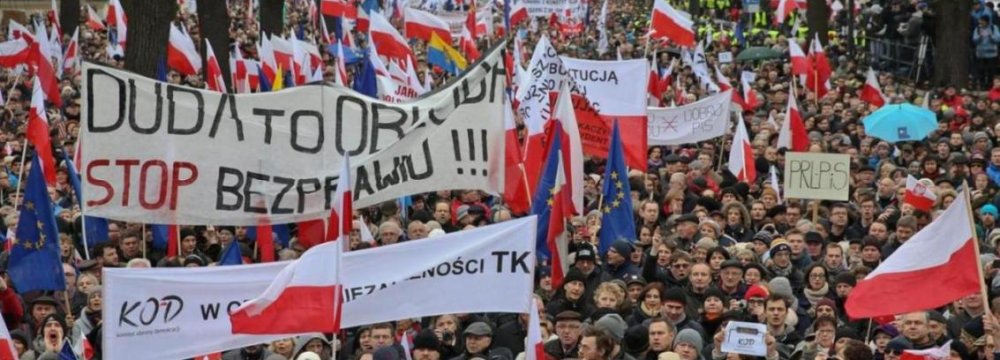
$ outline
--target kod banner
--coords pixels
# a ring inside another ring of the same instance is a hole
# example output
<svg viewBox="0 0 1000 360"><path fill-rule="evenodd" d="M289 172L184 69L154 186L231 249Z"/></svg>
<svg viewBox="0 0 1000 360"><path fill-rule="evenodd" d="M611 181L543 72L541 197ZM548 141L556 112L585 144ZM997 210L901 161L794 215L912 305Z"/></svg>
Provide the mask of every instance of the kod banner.
<svg viewBox="0 0 1000 360"><path fill-rule="evenodd" d="M532 216L485 227L437 237L343 254L341 273L344 284L343 328L407 318L412 318L452 313L506 312L527 313L532 300L536 217ZM147 360L173 360L268 342L290 336L233 335L228 313L244 302L261 295L288 262L266 264L196 268L104 269L103 348L107 359L126 359L140 357Z"/></svg>
<svg viewBox="0 0 1000 360"><path fill-rule="evenodd" d="M84 145L84 212L89 215L125 221L150 223L255 225L264 214L275 224L322 218L330 212L343 153L352 156L354 201L359 208L415 193L455 189L479 189L498 194L503 188L503 159L504 147L502 112L505 73L499 47L450 85L417 100L395 104L370 98L346 88L318 85L302 86L264 94L225 94L159 82L113 68L87 63L83 71L82 141Z"/></svg>

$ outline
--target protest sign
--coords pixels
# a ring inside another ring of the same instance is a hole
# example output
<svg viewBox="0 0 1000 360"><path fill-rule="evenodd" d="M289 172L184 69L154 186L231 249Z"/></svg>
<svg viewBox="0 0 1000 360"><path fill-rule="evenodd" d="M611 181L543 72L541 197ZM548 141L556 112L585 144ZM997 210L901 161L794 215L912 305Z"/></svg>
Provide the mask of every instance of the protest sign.
<svg viewBox="0 0 1000 360"><path fill-rule="evenodd" d="M849 199L850 171L850 155L841 154L808 153L800 152L788 152L785 157L784 180L784 194L786 198L833 200L845 201Z"/></svg>
<svg viewBox="0 0 1000 360"><path fill-rule="evenodd" d="M767 355L767 346L765 341L765 337L767 333L766 325L758 323L753 323L734 321L730 321L725 328L725 340L721 345L721 352L728 353L742 354L762 357Z"/></svg>
<svg viewBox="0 0 1000 360"><path fill-rule="evenodd" d="M225 94L158 82L116 69L88 63L83 70L82 142L86 144L83 168L85 214L125 221L153 223L255 225L263 215L276 224L322 218L329 214L343 153L354 158L354 202L359 208L415 193L454 189L479 189L498 194L503 188L503 159L504 141L502 110L505 73L499 47L451 84L410 103L392 104L372 99L347 88L317 85L296 87L268 94Z"/></svg>
<svg viewBox="0 0 1000 360"><path fill-rule="evenodd" d="M729 124L731 100L731 89L687 105L673 108L663 108L651 107L647 109L647 113L649 145L674 145L689 144L710 139L724 135Z"/></svg>
<svg viewBox="0 0 1000 360"><path fill-rule="evenodd" d="M451 12L442 12L436 13L437 16L448 24L450 32L453 38L457 39L461 36L462 30L468 18L468 13L464 11L453 11ZM484 23L491 27L493 22L492 17L492 6L480 6L476 12L477 23ZM488 32L492 32L492 29L487 29Z"/></svg>
<svg viewBox="0 0 1000 360"><path fill-rule="evenodd" d="M598 61L578 59L561 56L562 70L573 80L578 96L572 97L585 154L603 158L607 157L613 121L618 120L622 138L630 140L625 144L626 162L630 168L645 169L647 165L646 154L646 97L649 69L649 63L642 59L618 61Z"/></svg>
<svg viewBox="0 0 1000 360"><path fill-rule="evenodd" d="M720 52L718 55L719 62L722 63L732 63L733 61L733 53L731 52Z"/></svg>
<svg viewBox="0 0 1000 360"><path fill-rule="evenodd" d="M536 217L532 216L495 225L432 238L348 253L342 256L341 278L344 282L344 302L342 324L345 328L405 318L414 318L448 313L527 312L532 300ZM107 359L134 358L137 353L147 360L174 360L271 341L289 336L253 336L232 334L228 314L244 302L261 294L288 262L263 264L198 268L104 269L103 348Z"/></svg>
<svg viewBox="0 0 1000 360"><path fill-rule="evenodd" d="M525 7L531 17L549 17L553 12L562 16L568 8L573 16L579 19L583 19L585 15L587 0L520 0Z"/></svg>

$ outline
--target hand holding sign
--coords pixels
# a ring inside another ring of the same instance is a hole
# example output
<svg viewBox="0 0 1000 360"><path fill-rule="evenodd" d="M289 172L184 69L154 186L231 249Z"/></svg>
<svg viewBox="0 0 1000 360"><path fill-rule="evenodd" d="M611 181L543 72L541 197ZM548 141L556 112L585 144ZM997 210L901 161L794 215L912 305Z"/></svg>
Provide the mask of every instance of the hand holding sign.
<svg viewBox="0 0 1000 360"><path fill-rule="evenodd" d="M768 345L765 338L767 331L765 324L731 321L727 325L724 331L725 335L721 345L721 351L725 353L732 353L756 356L766 356L768 351ZM773 347L773 336L771 342Z"/></svg>

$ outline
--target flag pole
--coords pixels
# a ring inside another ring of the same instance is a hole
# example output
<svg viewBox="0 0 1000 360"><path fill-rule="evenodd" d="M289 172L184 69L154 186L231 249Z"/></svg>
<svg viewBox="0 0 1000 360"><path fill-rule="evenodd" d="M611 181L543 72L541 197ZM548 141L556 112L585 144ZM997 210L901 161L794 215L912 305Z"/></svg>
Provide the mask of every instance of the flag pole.
<svg viewBox="0 0 1000 360"><path fill-rule="evenodd" d="M24 167L26 159L27 145L27 140L25 137L25 141L22 145L21 153L20 166L18 176L18 185L15 191L15 203L20 198L21 190L23 184L25 183L23 175L24 175ZM18 204L16 203L13 205L17 206Z"/></svg>
<svg viewBox="0 0 1000 360"><path fill-rule="evenodd" d="M962 188L966 200L965 205L968 217L976 258L976 266L979 278L980 295L984 306L985 314L992 314L990 307L990 303L988 293L985 282L984 271L983 266L979 265L980 251L979 241L974 222L974 216L971 205L971 197L967 180L963 180ZM992 333L985 334L987 345L992 345L996 342ZM983 321L986 321L985 316Z"/></svg>
<svg viewBox="0 0 1000 360"><path fill-rule="evenodd" d="M88 235L87 237L86 216L81 215L81 220L82 234L84 252L86 260L90 260L89 246L87 241Z"/></svg>
<svg viewBox="0 0 1000 360"><path fill-rule="evenodd" d="M142 255L144 259L147 258L147 247L146 243L147 239L146 234L146 224L142 222L141 226L142 236Z"/></svg>

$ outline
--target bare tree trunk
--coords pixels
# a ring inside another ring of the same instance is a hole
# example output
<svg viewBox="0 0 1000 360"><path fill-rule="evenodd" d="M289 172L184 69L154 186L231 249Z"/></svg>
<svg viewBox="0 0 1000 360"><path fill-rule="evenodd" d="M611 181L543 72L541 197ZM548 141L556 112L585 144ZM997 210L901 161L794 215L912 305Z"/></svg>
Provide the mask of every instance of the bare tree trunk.
<svg viewBox="0 0 1000 360"><path fill-rule="evenodd" d="M176 0L123 0L122 4L129 22L128 26L129 30L125 48L125 69L143 76L155 78L159 61L165 58L166 49L169 38L169 27L172 20L176 17L177 7Z"/></svg>
<svg viewBox="0 0 1000 360"><path fill-rule="evenodd" d="M968 84L970 68L969 62L972 55L971 40L971 2L956 0L939 0L930 3L936 13L935 20L934 59L933 82L936 86L953 85L965 88Z"/></svg>
<svg viewBox="0 0 1000 360"><path fill-rule="evenodd" d="M259 4L260 26L260 30L266 34L282 34L284 29L284 0L260 0Z"/></svg>
<svg viewBox="0 0 1000 360"><path fill-rule="evenodd" d="M809 36L808 38L810 41L818 34L821 44L828 44L828 36L830 12L825 0L807 0L807 20L809 28Z"/></svg>
<svg viewBox="0 0 1000 360"><path fill-rule="evenodd" d="M59 7L59 20L64 36L72 36L72 35L81 22L81 7L80 0L61 0Z"/></svg>
<svg viewBox="0 0 1000 360"><path fill-rule="evenodd" d="M202 37L210 41L222 73L226 88L230 90L232 89L230 74L229 55L230 36L229 31L230 20L225 1L203 1L199 3L197 9ZM202 59L206 62L204 69L208 69L207 62L208 58L206 54L207 50L205 46L201 46Z"/></svg>

